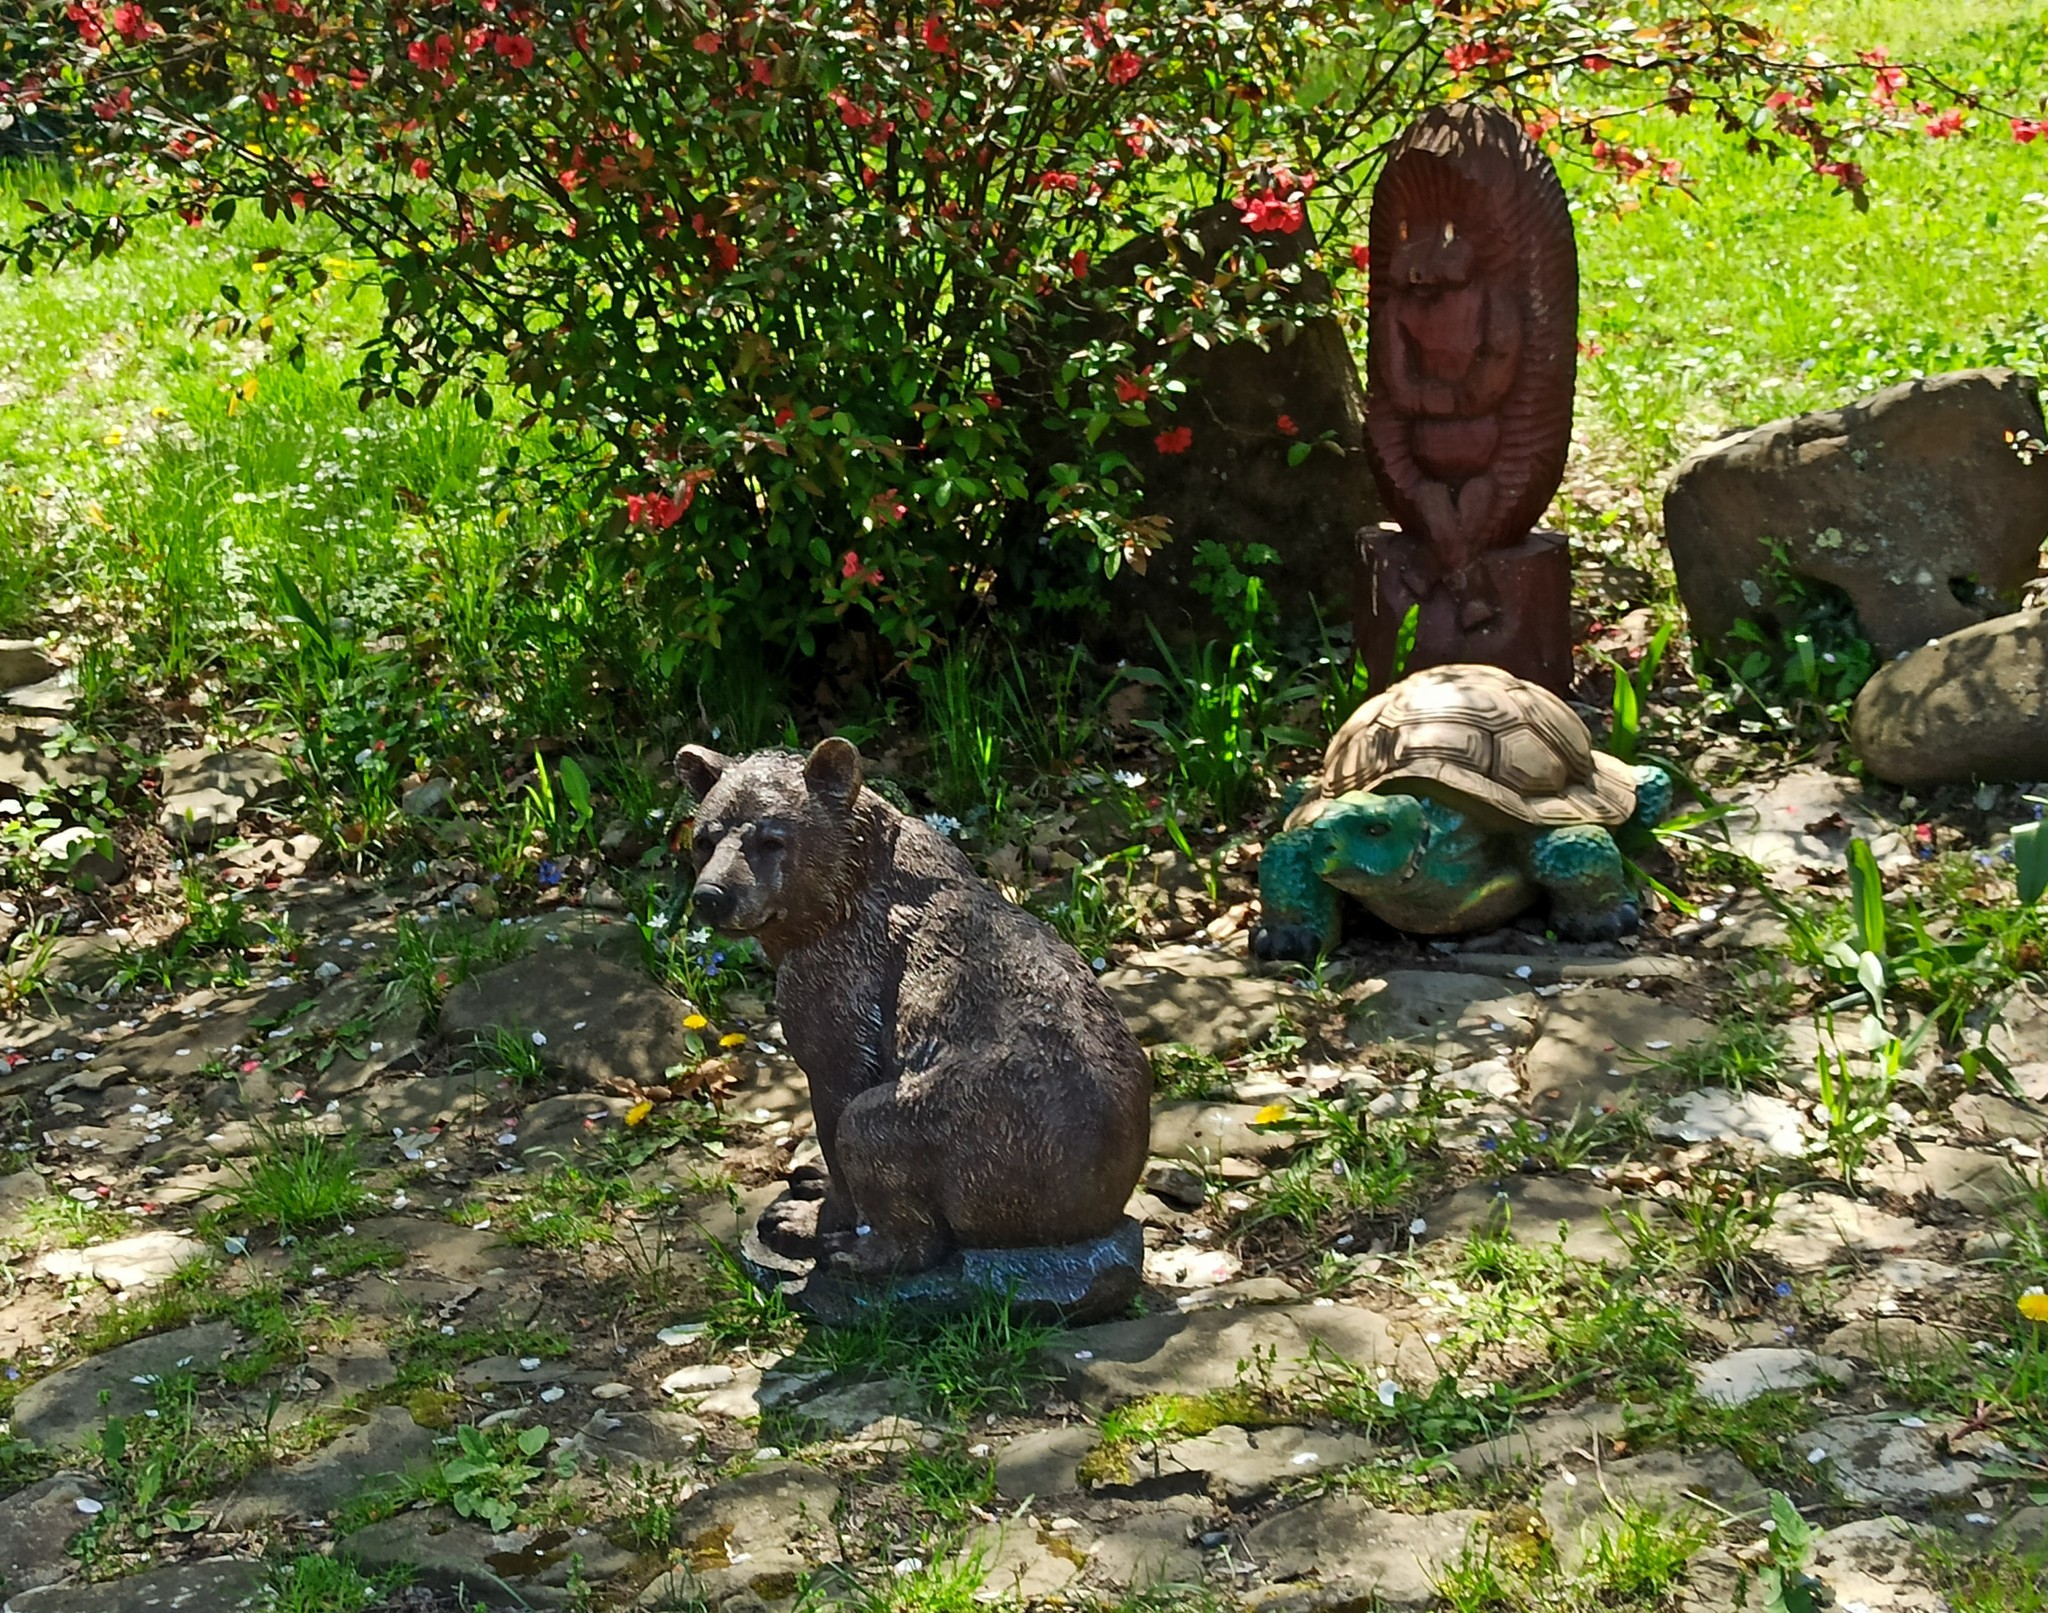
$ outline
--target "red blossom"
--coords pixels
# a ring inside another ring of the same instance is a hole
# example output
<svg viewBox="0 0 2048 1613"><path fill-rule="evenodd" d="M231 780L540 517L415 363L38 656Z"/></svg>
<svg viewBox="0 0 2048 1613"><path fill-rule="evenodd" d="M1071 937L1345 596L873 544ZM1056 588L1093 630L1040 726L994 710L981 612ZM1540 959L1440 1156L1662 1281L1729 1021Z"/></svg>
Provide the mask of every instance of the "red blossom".
<svg viewBox="0 0 2048 1613"><path fill-rule="evenodd" d="M1445 54L1444 61L1446 67L1455 75L1462 75L1476 68L1495 63L1506 63L1512 59L1512 51L1504 44L1490 44L1479 41L1467 41L1451 47Z"/></svg>
<svg viewBox="0 0 2048 1613"><path fill-rule="evenodd" d="M1237 199L1241 222L1254 233L1271 233L1292 234L1300 229L1305 219L1304 209L1299 201L1283 197L1277 187L1270 186L1257 196L1240 195Z"/></svg>
<svg viewBox="0 0 2048 1613"><path fill-rule="evenodd" d="M713 236L709 251L713 267L723 273L729 273L738 266L740 255L737 245L721 233Z"/></svg>
<svg viewBox="0 0 2048 1613"><path fill-rule="evenodd" d="M1127 405L1136 403L1149 396L1149 385L1142 379L1151 372L1149 366L1136 376L1122 375L1117 376L1114 385L1119 402Z"/></svg>
<svg viewBox="0 0 2048 1613"><path fill-rule="evenodd" d="M105 39L104 21L98 4L75 4L67 5L65 14L77 27L81 43L88 47L96 48L102 45Z"/></svg>
<svg viewBox="0 0 2048 1613"><path fill-rule="evenodd" d="M1298 435L1299 427L1290 415L1282 412L1276 419L1276 428L1283 436L1292 437Z"/></svg>
<svg viewBox="0 0 2048 1613"><path fill-rule="evenodd" d="M1926 123L1925 131L1929 138L1944 139L1963 133L1963 113L1961 109L1951 108Z"/></svg>
<svg viewBox="0 0 2048 1613"><path fill-rule="evenodd" d="M941 18L931 13L925 19L920 30L920 36L925 47L936 55L947 56L952 55L954 49Z"/></svg>
<svg viewBox="0 0 2048 1613"><path fill-rule="evenodd" d="M1610 59L1598 54L1591 54L1582 58L1581 64L1588 72L1601 73L1611 70L1614 64Z"/></svg>
<svg viewBox="0 0 2048 1613"><path fill-rule="evenodd" d="M431 159L423 155L413 158L410 165L411 171L416 179L423 181L430 179L433 172L433 165Z"/></svg>
<svg viewBox="0 0 2048 1613"><path fill-rule="evenodd" d="M778 429L788 424L794 418L794 410L792 406L785 404L775 410L772 421L773 425Z"/></svg>
<svg viewBox="0 0 2048 1613"><path fill-rule="evenodd" d="M1176 455L1186 452L1192 446L1193 434L1191 428L1183 425L1160 432L1154 438L1155 449L1162 455Z"/></svg>
<svg viewBox="0 0 2048 1613"><path fill-rule="evenodd" d="M692 43L695 50L706 55L717 54L721 48L722 40L721 35L714 31L707 30L695 36Z"/></svg>
<svg viewBox="0 0 2048 1613"><path fill-rule="evenodd" d="M163 30L147 13L141 5L131 1L116 8L112 15L113 25L124 41L133 44L162 34Z"/></svg>
<svg viewBox="0 0 2048 1613"><path fill-rule="evenodd" d="M873 496L869 504L869 516L881 525L893 526L899 524L908 513L908 507L900 499L898 489L893 487Z"/></svg>
<svg viewBox="0 0 2048 1613"><path fill-rule="evenodd" d="M843 126L855 129L865 128L874 122L874 115L852 101L844 90L835 88L828 95L837 108Z"/></svg>
<svg viewBox="0 0 2048 1613"><path fill-rule="evenodd" d="M860 555L855 550L847 550L842 558L841 568L842 578L857 586L861 584L878 585L883 581L883 575L878 568L867 568Z"/></svg>
<svg viewBox="0 0 2048 1613"><path fill-rule="evenodd" d="M1055 190L1078 193L1081 183L1078 176L1059 170L1050 170L1041 174L1036 181L1036 187L1040 192Z"/></svg>
<svg viewBox="0 0 2048 1613"><path fill-rule="evenodd" d="M2011 121L2011 130L2014 140L2022 144L2029 144L2038 138L2048 137L2048 119L2035 119L2014 117Z"/></svg>
<svg viewBox="0 0 2048 1613"><path fill-rule="evenodd" d="M430 41L424 38L414 40L408 49L408 59L422 71L446 71L453 59L454 41L451 35L443 32Z"/></svg>
<svg viewBox="0 0 2048 1613"><path fill-rule="evenodd" d="M666 530L674 525L691 506L698 481L702 479L701 473L692 473L684 478L676 495L659 490L645 494L628 494L624 500L629 525L643 525L656 530Z"/></svg>
<svg viewBox="0 0 2048 1613"><path fill-rule="evenodd" d="M1354 268L1361 272L1369 271L1370 263L1370 248L1363 244L1354 244L1349 251L1350 260Z"/></svg>
<svg viewBox="0 0 2048 1613"><path fill-rule="evenodd" d="M1087 277L1091 263L1091 254L1086 250L1078 250L1073 253L1070 263L1070 271L1073 278L1078 280Z"/></svg>
<svg viewBox="0 0 2048 1613"><path fill-rule="evenodd" d="M1121 50L1108 57L1105 66L1105 74L1110 84L1119 87L1127 85L1136 79L1143 71L1144 63L1138 54L1129 50Z"/></svg>
<svg viewBox="0 0 2048 1613"><path fill-rule="evenodd" d="M530 68L536 58L536 51L532 40L524 35L497 33L492 36L491 43L493 50L511 66L518 69Z"/></svg>

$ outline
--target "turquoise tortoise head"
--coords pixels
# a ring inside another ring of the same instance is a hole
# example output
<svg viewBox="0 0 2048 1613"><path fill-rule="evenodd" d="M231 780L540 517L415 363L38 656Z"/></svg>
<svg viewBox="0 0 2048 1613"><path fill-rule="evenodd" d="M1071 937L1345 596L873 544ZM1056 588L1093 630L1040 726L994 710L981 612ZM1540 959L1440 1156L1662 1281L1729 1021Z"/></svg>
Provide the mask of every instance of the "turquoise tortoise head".
<svg viewBox="0 0 2048 1613"><path fill-rule="evenodd" d="M1422 802L1413 795L1353 792L1337 798L1317 817L1314 827L1323 845L1320 874L1340 889L1353 890L1403 878L1415 867L1428 845L1428 826Z"/></svg>

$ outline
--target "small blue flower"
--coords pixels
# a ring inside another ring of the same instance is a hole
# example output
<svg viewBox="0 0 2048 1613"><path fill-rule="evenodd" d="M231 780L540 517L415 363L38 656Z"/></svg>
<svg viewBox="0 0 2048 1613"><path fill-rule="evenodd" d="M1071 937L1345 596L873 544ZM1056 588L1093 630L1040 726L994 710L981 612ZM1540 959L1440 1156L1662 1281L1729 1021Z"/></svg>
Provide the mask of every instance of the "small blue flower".
<svg viewBox="0 0 2048 1613"><path fill-rule="evenodd" d="M1481 1139L1481 1146L1484 1151L1492 1152L1497 1150L1499 1146L1499 1140L1491 1136Z"/></svg>
<svg viewBox="0 0 2048 1613"><path fill-rule="evenodd" d="M561 868L552 859L543 859L537 866L536 875L539 886L543 888L552 888L560 885L563 877Z"/></svg>
<svg viewBox="0 0 2048 1613"><path fill-rule="evenodd" d="M1781 1299L1791 1297L1793 1290L1789 1281L1781 1280L1775 1286L1774 1294Z"/></svg>

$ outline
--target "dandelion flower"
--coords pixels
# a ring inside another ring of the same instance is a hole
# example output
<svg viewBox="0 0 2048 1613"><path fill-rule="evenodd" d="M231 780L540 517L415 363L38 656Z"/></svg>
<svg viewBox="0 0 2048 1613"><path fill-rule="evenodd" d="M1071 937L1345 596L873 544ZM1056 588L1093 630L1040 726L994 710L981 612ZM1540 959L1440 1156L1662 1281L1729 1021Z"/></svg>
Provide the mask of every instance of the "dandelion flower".
<svg viewBox="0 0 2048 1613"><path fill-rule="evenodd" d="M683 1020L685 1030L698 1031L706 1029L710 1021L700 1014L690 1014Z"/></svg>
<svg viewBox="0 0 2048 1613"><path fill-rule="evenodd" d="M1286 1104L1274 1103L1261 1107L1254 1116L1252 1123L1256 1125L1269 1125L1285 1120L1290 1112Z"/></svg>
<svg viewBox="0 0 2048 1613"><path fill-rule="evenodd" d="M629 1127L638 1125L647 1119L652 1112L654 1105L650 1100L643 1099L627 1110L624 1117L625 1123Z"/></svg>
<svg viewBox="0 0 2048 1613"><path fill-rule="evenodd" d="M2021 1315L2035 1322L2048 1323L2048 1293L2036 1290L2022 1295L2017 1302L2017 1307Z"/></svg>

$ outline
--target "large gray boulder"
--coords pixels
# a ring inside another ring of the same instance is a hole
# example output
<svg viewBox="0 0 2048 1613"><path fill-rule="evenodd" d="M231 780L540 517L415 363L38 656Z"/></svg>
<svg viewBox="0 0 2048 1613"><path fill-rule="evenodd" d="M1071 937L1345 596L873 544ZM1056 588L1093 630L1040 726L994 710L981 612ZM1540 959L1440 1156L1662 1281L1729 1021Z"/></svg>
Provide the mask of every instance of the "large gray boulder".
<svg viewBox="0 0 2048 1613"><path fill-rule="evenodd" d="M1952 373L1896 386L1839 409L1779 421L1708 446L1679 465L1664 499L1666 532L1678 583L1696 637L1713 648L1741 618L1775 626L1770 571L1779 545L1794 576L1839 588L1849 597L1864 632L1887 658L2016 606L2020 589L2040 570L2042 539L2048 535L2048 454L2023 450L2045 436L2036 380L2007 369Z"/></svg>
<svg viewBox="0 0 2048 1613"><path fill-rule="evenodd" d="M1901 786L1992 781L2033 783L2048 777L2048 609L2030 609L1969 627L1909 653L1881 669L1859 694L1851 716L1851 744L1871 773Z"/></svg>

